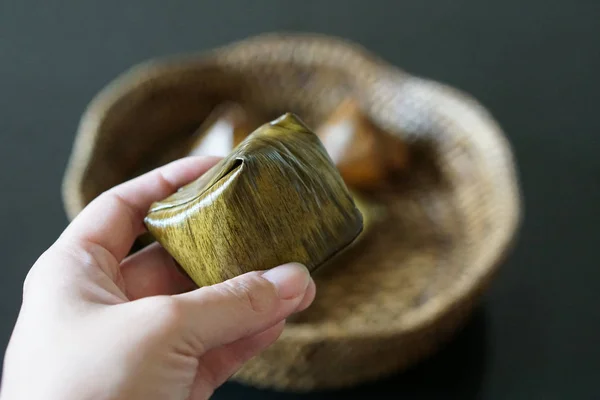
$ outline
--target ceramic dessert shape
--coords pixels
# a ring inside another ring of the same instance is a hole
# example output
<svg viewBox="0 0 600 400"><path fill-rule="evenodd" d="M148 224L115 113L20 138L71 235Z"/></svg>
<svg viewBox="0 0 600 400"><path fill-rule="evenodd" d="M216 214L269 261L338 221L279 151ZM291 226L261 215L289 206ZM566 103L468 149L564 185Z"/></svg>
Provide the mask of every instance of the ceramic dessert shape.
<svg viewBox="0 0 600 400"><path fill-rule="evenodd" d="M167 198L152 205L145 220L148 230L174 258L199 287L218 283L253 270L264 270L289 262L301 262L312 272L351 243L362 231L362 218L346 186L319 139L294 115L289 113L260 127L249 136L232 152L204 175Z"/></svg>
<svg viewBox="0 0 600 400"><path fill-rule="evenodd" d="M392 173L406 169L408 164L409 156L408 146L399 138L388 134L373 123L361 109L359 103L352 97L341 103L324 123L317 128L316 132L348 186L360 190L374 190L384 186Z"/></svg>

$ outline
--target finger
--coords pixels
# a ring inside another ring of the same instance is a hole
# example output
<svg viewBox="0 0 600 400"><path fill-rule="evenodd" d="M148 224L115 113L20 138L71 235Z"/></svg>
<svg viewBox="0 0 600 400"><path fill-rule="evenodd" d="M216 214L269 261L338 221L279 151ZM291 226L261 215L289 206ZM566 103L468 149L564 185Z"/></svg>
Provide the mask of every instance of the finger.
<svg viewBox="0 0 600 400"><path fill-rule="evenodd" d="M264 331L250 337L245 338L224 346L210 350L201 358L198 373L198 379L194 382L193 394L192 398L208 398L199 396L199 391L212 390L220 386L236 372L249 360L260 353L267 348L277 340L281 334L285 325L285 320L280 322Z"/></svg>
<svg viewBox="0 0 600 400"><path fill-rule="evenodd" d="M131 300L152 296L177 294L192 290L197 287L189 277L183 273L177 265L175 261L159 243L154 243L126 258L121 264L121 273L123 277L125 290L127 297Z"/></svg>
<svg viewBox="0 0 600 400"><path fill-rule="evenodd" d="M182 312L186 330L196 345L194 349L199 355L213 348L228 344L263 331L286 318L296 310L304 298L311 279L307 269L301 264L291 263L263 272L251 272L237 277L220 284L204 287L184 294L176 295L173 299L177 301Z"/></svg>
<svg viewBox="0 0 600 400"><path fill-rule="evenodd" d="M145 231L143 220L151 204L166 197L174 192L180 187L196 178L205 172L217 162L219 158L209 157L189 157L168 164L115 187L105 192L92 201L72 222L63 233L60 239L69 239L83 245L92 245L105 249L119 262L127 255L136 237Z"/></svg>
<svg viewBox="0 0 600 400"><path fill-rule="evenodd" d="M316 294L316 286L314 280L311 279L305 293L304 297L296 309L295 312L300 312L305 310L311 305L315 298Z"/></svg>
<svg viewBox="0 0 600 400"><path fill-rule="evenodd" d="M121 270L127 295L130 300L138 299L151 296L180 294L197 288L196 284L181 269L170 254L159 243L153 243L125 259L121 264ZM314 300L316 292L315 282L311 278L304 297L295 312L304 311Z"/></svg>

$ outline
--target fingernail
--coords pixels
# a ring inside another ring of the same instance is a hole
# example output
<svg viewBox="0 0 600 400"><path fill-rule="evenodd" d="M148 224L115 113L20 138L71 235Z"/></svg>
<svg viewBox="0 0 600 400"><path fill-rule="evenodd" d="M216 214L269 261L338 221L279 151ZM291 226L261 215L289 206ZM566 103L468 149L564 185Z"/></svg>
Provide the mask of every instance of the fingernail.
<svg viewBox="0 0 600 400"><path fill-rule="evenodd" d="M277 289L281 299L292 299L304 294L307 288L311 278L309 272L305 266L299 263L289 263L276 267L265 272L262 276L269 281L274 284Z"/></svg>

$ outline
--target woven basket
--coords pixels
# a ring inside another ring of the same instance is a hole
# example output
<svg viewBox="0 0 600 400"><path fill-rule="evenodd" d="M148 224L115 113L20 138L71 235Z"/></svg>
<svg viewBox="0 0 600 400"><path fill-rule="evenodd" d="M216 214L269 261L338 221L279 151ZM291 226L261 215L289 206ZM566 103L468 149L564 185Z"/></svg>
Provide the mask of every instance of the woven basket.
<svg viewBox="0 0 600 400"><path fill-rule="evenodd" d="M289 323L277 343L253 360L231 379L260 387L293 390L336 388L368 381L400 370L431 354L461 326L490 282L499 263L509 249L520 221L520 194L509 144L490 115L472 98L452 88L407 74L348 42L316 35L280 35L270 34L246 40L199 55L172 58L140 65L114 81L94 99L83 117L64 180L63 195L68 216L72 218L97 195L111 187L163 163L167 153L173 158L186 153L181 146L216 106L227 100L250 105L272 118L291 110L313 127L324 120L345 97L355 96L375 123L406 140L417 155L408 178L399 183L399 191L376 194L369 201L384 205L387 215L372 226L368 237L345 253L337 268L329 268L314 277L319 291L313 306Z"/></svg>

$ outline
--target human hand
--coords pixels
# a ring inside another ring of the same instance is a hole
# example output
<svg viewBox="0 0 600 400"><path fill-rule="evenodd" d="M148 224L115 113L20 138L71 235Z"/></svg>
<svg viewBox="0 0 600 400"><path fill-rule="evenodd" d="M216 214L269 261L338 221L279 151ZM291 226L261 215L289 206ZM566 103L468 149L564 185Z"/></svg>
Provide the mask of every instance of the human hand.
<svg viewBox="0 0 600 400"><path fill-rule="evenodd" d="M133 255L126 257L136 237L145 231L143 217L152 202L163 198L203 173L215 163L215 158L192 158L180 160L113 188L92 201L72 222L58 239L36 262L25 280L22 307L5 358L1 400L22 399L78 399L205 399L246 361L274 342L282 331L286 317L309 306L315 295L315 286L306 269L298 264L289 264L264 272L252 272L218 285L196 289L190 279L179 273L173 260L161 246L154 244Z"/></svg>

